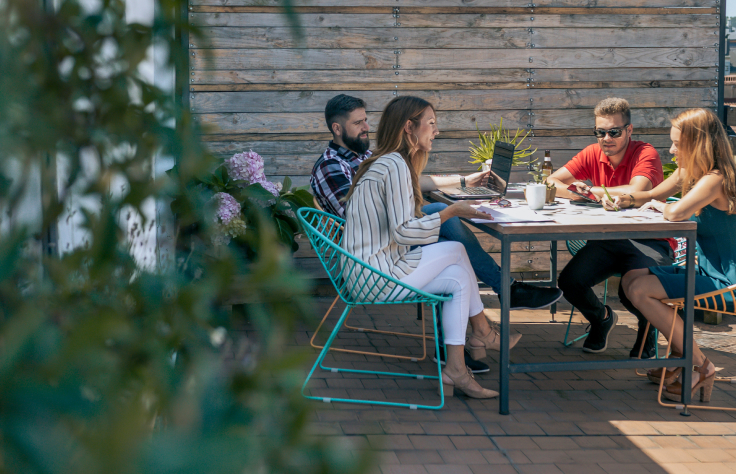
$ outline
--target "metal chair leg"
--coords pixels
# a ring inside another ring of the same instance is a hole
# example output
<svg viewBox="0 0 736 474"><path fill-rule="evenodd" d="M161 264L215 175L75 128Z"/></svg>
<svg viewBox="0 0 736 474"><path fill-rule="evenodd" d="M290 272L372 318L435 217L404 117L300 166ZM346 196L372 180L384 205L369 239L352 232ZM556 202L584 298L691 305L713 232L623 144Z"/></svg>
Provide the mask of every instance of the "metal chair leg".
<svg viewBox="0 0 736 474"><path fill-rule="evenodd" d="M574 343L582 339L588 335L588 332L586 332L582 335L568 342L567 338L568 338L570 330L572 318L574 311L574 305L571 310L569 319L566 330L565 336L563 341L563 345L567 347L568 347Z"/></svg>
<svg viewBox="0 0 736 474"><path fill-rule="evenodd" d="M422 323L422 334L416 334L385 331L367 328L363 328L350 326L346 323L350 313L349 311L345 319L344 327L348 329L355 330L359 332L366 332L393 335L400 337L405 337L422 338L423 354L421 358L382 353L378 352L372 352L352 350L340 348L331 348L332 351L374 356L400 359L416 362L424 360L427 355L426 340L434 338L426 334L426 330L424 320ZM315 344L316 336L332 310L341 297L337 296L325 314L310 340L310 345L317 349L321 349L325 346ZM418 304L418 305L423 313L423 305Z"/></svg>
<svg viewBox="0 0 736 474"><path fill-rule="evenodd" d="M362 370L327 367L322 364L324 358L329 351L336 336L352 308L349 304L343 312L324 346L320 352L302 387L301 395L308 399L320 400L326 403L335 402L339 402L401 407L406 407L410 409L441 409L444 405L444 390L441 381L441 370L440 359L437 357L437 375L420 375L401 373ZM305 391L308 383L317 367L336 373L342 372L412 378L419 379L430 379L437 380L439 384L440 403L437 405L426 405L390 402L366 400L358 400L341 398L319 397L305 394ZM439 352L437 333L437 304L432 304L433 324L435 346L435 350Z"/></svg>

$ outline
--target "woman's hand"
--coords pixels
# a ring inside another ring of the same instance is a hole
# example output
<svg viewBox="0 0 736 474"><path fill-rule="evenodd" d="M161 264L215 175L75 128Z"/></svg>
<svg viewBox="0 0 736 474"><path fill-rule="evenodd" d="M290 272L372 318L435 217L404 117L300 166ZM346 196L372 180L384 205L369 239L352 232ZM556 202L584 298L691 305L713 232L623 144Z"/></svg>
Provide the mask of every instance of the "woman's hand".
<svg viewBox="0 0 736 474"><path fill-rule="evenodd" d="M641 206L640 210L652 209L660 212L664 212L664 210L666 205L667 204L660 201L655 200L651 200L643 205L644 206Z"/></svg>
<svg viewBox="0 0 736 474"><path fill-rule="evenodd" d="M490 174L490 170L486 171L482 171L467 175L466 178L466 186L471 187L485 186L487 183Z"/></svg>
<svg viewBox="0 0 736 474"><path fill-rule="evenodd" d="M448 218L457 217L469 219L479 218L492 220L493 219L491 215L482 212L471 206L480 205L481 201L470 200L465 201L458 201L449 206L439 213L440 214L441 222L445 222Z"/></svg>

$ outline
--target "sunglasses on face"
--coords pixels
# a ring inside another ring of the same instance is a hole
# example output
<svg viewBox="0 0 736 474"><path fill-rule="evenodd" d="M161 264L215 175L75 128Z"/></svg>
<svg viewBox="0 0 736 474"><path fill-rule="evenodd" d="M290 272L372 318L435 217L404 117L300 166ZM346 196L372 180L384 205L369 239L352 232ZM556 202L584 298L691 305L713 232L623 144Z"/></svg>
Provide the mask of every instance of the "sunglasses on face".
<svg viewBox="0 0 736 474"><path fill-rule="evenodd" d="M612 138L617 138L621 136L623 132L629 124L627 124L620 128L613 128L608 130L600 129L594 129L593 134L598 138L604 138L608 134Z"/></svg>

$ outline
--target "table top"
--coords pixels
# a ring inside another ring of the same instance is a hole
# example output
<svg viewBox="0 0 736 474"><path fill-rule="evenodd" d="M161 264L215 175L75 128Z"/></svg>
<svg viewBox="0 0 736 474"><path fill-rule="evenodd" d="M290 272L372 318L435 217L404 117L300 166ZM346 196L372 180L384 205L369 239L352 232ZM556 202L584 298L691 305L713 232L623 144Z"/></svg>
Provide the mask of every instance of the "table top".
<svg viewBox="0 0 736 474"><path fill-rule="evenodd" d="M571 205L567 199L557 198L554 205L545 205L543 209L535 212L554 220L549 222L501 223L492 221L472 223L479 227L485 226L499 234L557 234L586 233L665 233L671 232L673 237L679 232L697 230L697 224L692 221L671 222L656 214L648 215L637 210L606 211L601 208L595 208ZM507 198L513 205L504 211L512 210L516 207L528 209L526 202L523 198L513 197L514 193L508 193ZM450 204L456 201L438 191L430 192L430 198L435 201Z"/></svg>

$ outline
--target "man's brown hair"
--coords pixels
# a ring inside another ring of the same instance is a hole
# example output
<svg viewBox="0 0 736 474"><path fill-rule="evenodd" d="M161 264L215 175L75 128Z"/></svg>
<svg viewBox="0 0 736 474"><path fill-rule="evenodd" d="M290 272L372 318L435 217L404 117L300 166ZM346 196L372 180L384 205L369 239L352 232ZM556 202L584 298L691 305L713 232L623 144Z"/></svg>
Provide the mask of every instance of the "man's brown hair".
<svg viewBox="0 0 736 474"><path fill-rule="evenodd" d="M622 98L606 98L597 104L594 110L595 117L604 116L612 116L617 114L621 114L627 123L631 123L631 115L628 101Z"/></svg>

